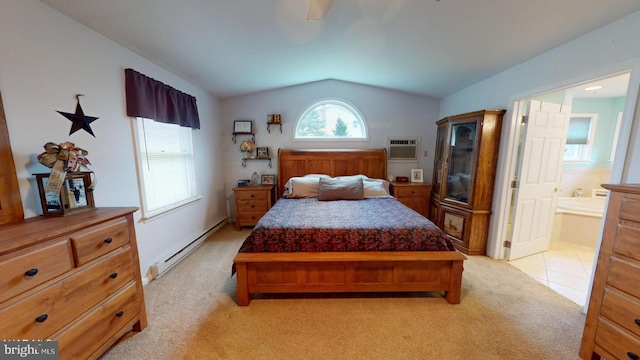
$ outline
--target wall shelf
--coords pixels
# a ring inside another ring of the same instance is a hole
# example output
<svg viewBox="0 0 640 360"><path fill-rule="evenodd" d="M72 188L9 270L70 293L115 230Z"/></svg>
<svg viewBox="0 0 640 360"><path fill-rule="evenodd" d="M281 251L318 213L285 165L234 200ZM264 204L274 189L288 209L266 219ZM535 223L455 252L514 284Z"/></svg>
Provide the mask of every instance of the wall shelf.
<svg viewBox="0 0 640 360"><path fill-rule="evenodd" d="M270 126L273 125L279 125L280 134L281 133L283 132L282 128L282 124L280 121L279 123L275 122L267 122L267 130L269 134L270 132Z"/></svg>
<svg viewBox="0 0 640 360"><path fill-rule="evenodd" d="M262 161L268 161L268 165L271 169L272 165L272 163L271 158L243 158L242 161L242 167L245 168L246 166L246 162L249 161L261 160Z"/></svg>
<svg viewBox="0 0 640 360"><path fill-rule="evenodd" d="M236 132L232 133L232 140L235 144L236 142L236 137L239 136L251 136L253 142L255 143L255 134L253 133L234 133Z"/></svg>

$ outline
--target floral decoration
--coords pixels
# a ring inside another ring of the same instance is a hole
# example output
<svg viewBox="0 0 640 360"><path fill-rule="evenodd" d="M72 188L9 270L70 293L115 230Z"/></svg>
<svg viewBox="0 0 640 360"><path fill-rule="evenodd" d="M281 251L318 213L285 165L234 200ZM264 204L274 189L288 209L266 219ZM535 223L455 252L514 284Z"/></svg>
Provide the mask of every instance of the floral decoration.
<svg viewBox="0 0 640 360"><path fill-rule="evenodd" d="M253 152L255 144L253 141L249 140L244 140L240 145L240 150L244 152Z"/></svg>

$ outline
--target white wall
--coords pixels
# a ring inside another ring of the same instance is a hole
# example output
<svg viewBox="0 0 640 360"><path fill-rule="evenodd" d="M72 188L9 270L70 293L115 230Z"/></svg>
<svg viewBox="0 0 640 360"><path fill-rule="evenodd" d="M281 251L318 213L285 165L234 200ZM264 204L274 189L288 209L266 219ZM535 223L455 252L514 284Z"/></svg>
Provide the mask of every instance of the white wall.
<svg viewBox="0 0 640 360"><path fill-rule="evenodd" d="M196 97L202 126L196 138L199 190L203 200L157 219L144 223L140 221L140 211L135 214L137 235L143 277L147 272L150 265L195 239L227 216L222 165L220 138L220 106L218 100L200 89L35 0L3 0L0 15L0 89L2 94L14 158L26 217L32 217L42 213L33 174L51 171L37 162L36 157L46 142L70 141L87 150L98 180L95 195L96 206L136 206L140 205L133 144L131 120L126 114L124 99L124 69L130 67ZM90 125L96 138L81 130L69 136L71 122L55 111L75 112L77 93L85 94L79 99L86 115L100 117Z"/></svg>
<svg viewBox="0 0 640 360"><path fill-rule="evenodd" d="M501 144L501 153L497 176L504 177L495 183L501 190L508 179L509 166L504 155L510 147L509 136L513 130L513 104L515 100L580 83L592 79L631 69L631 76L621 135L621 140L624 146L629 141L626 160L618 164L614 163L612 176L623 182L640 182L640 131L638 114L634 112L640 81L640 44L637 40L637 36L640 32L640 12L636 12L618 21L523 63L447 97L441 101L440 117L446 116L482 108L502 108L507 109ZM499 222L501 214L495 212L508 200L505 193L495 191L488 248L487 254L499 258L502 239L497 234L507 225Z"/></svg>
<svg viewBox="0 0 640 360"><path fill-rule="evenodd" d="M436 127L435 123L438 119L439 101L432 98L352 83L333 80L328 80L307 84L223 99L221 103L224 134L222 141L226 174L225 179L232 218L234 218L232 190L238 179L249 179L254 171L260 174L277 174L277 161L276 157L278 148L385 148L387 137L420 137L422 150L418 161L408 162L388 162L388 174L409 176L412 168L423 168L425 181L430 183L433 167L433 152L435 148ZM366 121L370 137L370 141L293 141L293 130L298 117L313 103L325 98L335 98L346 102L360 111ZM241 139L235 144L230 140L234 120L253 120L257 146L268 146L273 159L271 169L265 161L248 161L245 169L241 167L242 154L238 147ZM271 133L267 133L266 124L267 114L278 113L282 115L283 133L275 126L270 127ZM423 150L428 150L428 157L423 156Z"/></svg>

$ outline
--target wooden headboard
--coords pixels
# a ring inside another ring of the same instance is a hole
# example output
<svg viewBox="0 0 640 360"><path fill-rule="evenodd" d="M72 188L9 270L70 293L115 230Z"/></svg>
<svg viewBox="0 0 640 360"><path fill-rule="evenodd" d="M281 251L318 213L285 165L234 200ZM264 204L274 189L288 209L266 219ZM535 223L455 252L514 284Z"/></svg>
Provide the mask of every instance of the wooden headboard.
<svg viewBox="0 0 640 360"><path fill-rule="evenodd" d="M386 149L278 149L278 194L281 195L284 191L284 186L288 179L295 176L302 176L308 174L326 174L332 176L338 176L362 174L372 178L383 179L387 179L387 160Z"/></svg>

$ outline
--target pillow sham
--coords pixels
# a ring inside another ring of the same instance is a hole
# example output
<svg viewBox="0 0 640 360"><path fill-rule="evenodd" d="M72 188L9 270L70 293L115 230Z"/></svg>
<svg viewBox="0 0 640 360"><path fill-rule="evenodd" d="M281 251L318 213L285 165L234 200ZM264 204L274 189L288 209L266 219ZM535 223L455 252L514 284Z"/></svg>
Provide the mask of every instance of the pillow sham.
<svg viewBox="0 0 640 360"><path fill-rule="evenodd" d="M352 179L348 180L332 178L319 178L318 199L322 201L343 200L360 200L364 199L363 183L363 179Z"/></svg>
<svg viewBox="0 0 640 360"><path fill-rule="evenodd" d="M389 191L389 182L385 180L379 179L363 179L363 194L364 198L392 197Z"/></svg>
<svg viewBox="0 0 640 360"><path fill-rule="evenodd" d="M285 185L285 189L283 195L286 198L312 198L318 196L319 177L292 177L287 181Z"/></svg>

